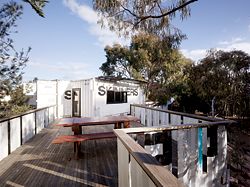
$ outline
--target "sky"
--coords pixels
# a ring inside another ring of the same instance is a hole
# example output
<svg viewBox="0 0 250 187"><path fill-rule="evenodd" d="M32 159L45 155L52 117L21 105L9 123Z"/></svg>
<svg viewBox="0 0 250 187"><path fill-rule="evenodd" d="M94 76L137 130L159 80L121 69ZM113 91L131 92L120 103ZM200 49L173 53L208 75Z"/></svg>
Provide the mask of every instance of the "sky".
<svg viewBox="0 0 250 187"><path fill-rule="evenodd" d="M97 23L98 18L97 13L93 11L91 1L87 0L51 0L44 9L45 18L39 17L29 5L20 1L24 7L24 12L21 19L17 23L17 32L11 36L14 40L15 48L19 50L32 48L29 57L29 61L25 69L24 78L25 81L32 80L36 77L43 80L52 80L56 79L65 80L75 80L91 78L102 75L102 72L98 68L106 61L104 47L116 43L124 45L129 45L129 39L119 38L118 36L107 29L102 29ZM242 50L250 54L250 0L199 0L191 5L191 16L182 21L178 17L173 21L173 25L179 28L183 33L187 35L187 39L182 42L180 49L185 56L196 61L206 56L206 51L212 48L228 51L235 49ZM8 1L2 0L0 4Z"/></svg>

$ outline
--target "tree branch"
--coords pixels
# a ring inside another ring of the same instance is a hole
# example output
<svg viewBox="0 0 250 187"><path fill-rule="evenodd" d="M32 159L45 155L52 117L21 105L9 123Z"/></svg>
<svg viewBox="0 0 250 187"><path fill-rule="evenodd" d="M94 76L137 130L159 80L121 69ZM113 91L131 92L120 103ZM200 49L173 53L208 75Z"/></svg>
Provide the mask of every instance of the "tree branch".
<svg viewBox="0 0 250 187"><path fill-rule="evenodd" d="M137 18L141 18L140 17L127 8L125 8L122 4L121 6L124 10L128 12L133 16Z"/></svg>
<svg viewBox="0 0 250 187"><path fill-rule="evenodd" d="M137 25L141 22L147 19L152 18L161 18L171 14L185 7L190 4L196 2L194 1L199 1L197 0L189 0L191 1L187 1L186 3L179 5L181 6L176 7L169 11L165 13L158 15L152 15L140 17L141 16L136 15L130 11L131 14L135 16L135 17L139 19L140 20L136 23L134 24Z"/></svg>

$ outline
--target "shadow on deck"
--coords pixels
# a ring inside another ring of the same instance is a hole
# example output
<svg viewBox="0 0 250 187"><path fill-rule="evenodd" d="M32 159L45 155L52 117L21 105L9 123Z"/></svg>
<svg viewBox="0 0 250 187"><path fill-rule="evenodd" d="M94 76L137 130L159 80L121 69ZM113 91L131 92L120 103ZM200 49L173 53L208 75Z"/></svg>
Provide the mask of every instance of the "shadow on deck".
<svg viewBox="0 0 250 187"><path fill-rule="evenodd" d="M52 140L59 134L71 134L71 128L64 128L52 127L43 130L0 162L0 186L12 186L16 187L29 186L89 186L118 186L117 175L117 147L116 140L112 139L86 141L82 143L82 154L79 160L76 159L73 150L73 143L59 144L51 144ZM86 132L110 131L112 126L99 126L97 127L84 127L83 131Z"/></svg>

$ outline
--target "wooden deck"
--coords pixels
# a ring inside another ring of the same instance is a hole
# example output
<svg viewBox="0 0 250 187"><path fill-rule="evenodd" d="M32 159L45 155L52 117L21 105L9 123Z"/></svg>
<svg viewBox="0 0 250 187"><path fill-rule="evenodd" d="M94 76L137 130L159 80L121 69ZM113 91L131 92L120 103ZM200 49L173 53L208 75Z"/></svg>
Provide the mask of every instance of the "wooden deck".
<svg viewBox="0 0 250 187"><path fill-rule="evenodd" d="M71 128L55 127L44 129L38 134L0 162L0 186L11 186L15 187L30 186L79 186L117 186L118 183L117 178L117 147L115 139L94 140L83 142L82 145L82 154L79 160L76 159L73 150L73 143L68 143L59 145L55 144L51 144L52 140L59 134L71 134ZM94 127L84 127L83 132L98 132L110 131L112 126L96 126Z"/></svg>

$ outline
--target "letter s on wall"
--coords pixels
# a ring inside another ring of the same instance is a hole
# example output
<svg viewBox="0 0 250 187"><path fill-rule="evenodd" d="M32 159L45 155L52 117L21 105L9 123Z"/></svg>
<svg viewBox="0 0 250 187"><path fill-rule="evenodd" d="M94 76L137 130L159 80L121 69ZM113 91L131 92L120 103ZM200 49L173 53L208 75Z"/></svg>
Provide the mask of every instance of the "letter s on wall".
<svg viewBox="0 0 250 187"><path fill-rule="evenodd" d="M71 100L71 90L66 90L64 93L64 98L68 100Z"/></svg>
<svg viewBox="0 0 250 187"><path fill-rule="evenodd" d="M105 87L103 86L99 86L98 89L98 93L100 96L104 96L106 94Z"/></svg>

